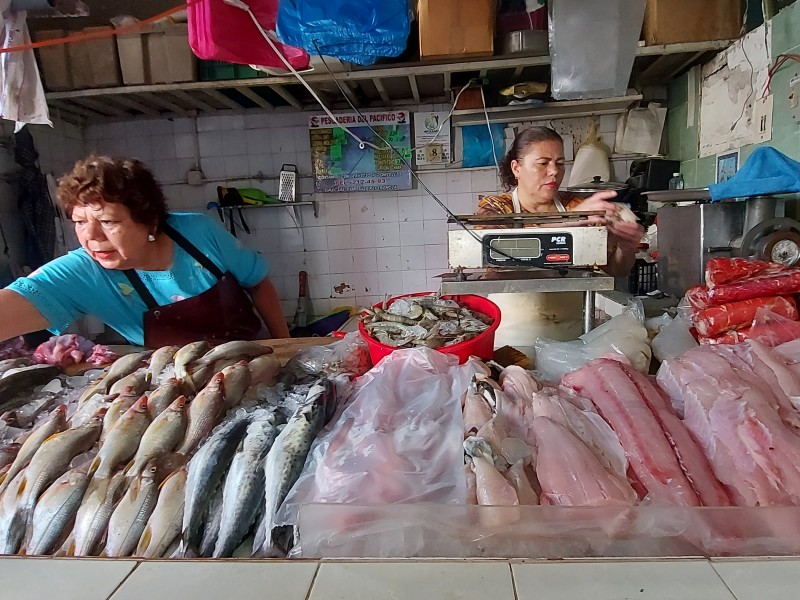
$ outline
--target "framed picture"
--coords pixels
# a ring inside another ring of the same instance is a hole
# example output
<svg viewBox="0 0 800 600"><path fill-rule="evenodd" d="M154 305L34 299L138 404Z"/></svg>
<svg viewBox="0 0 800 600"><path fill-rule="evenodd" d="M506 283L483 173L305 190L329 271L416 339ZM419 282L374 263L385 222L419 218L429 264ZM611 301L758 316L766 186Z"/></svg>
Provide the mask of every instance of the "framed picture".
<svg viewBox="0 0 800 600"><path fill-rule="evenodd" d="M716 183L720 183L728 180L738 171L739 157L739 150L737 150L717 155L716 170Z"/></svg>

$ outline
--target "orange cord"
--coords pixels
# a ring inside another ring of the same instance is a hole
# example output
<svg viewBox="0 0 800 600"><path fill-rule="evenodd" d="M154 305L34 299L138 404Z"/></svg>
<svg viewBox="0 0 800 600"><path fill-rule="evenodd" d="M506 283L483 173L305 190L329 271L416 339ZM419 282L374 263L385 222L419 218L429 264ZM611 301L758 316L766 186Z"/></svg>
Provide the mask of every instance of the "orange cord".
<svg viewBox="0 0 800 600"><path fill-rule="evenodd" d="M59 38L55 38L6 48L0 48L0 54L4 53L21 51L31 49L85 41L93 39L97 39L136 32L144 28L148 25L186 8L188 6L204 0L189 0L185 3L167 10L131 25L124 26L119 28L95 32L79 33Z"/></svg>

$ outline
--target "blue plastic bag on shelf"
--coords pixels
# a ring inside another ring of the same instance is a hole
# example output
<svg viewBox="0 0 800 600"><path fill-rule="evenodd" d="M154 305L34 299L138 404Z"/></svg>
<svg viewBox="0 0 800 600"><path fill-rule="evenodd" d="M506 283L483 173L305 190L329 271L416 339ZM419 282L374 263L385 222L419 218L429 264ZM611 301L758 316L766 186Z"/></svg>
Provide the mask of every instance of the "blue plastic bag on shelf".
<svg viewBox="0 0 800 600"><path fill-rule="evenodd" d="M463 168L473 167L492 166L503 160L504 154L504 125L493 123L491 127L491 135L486 125L473 125L461 127L463 146Z"/></svg>
<svg viewBox="0 0 800 600"><path fill-rule="evenodd" d="M410 27L410 18L407 0L281 0L278 11L277 24L277 34L281 42L302 48L314 56L318 53L362 65L373 65L379 58L399 56L406 48Z"/></svg>

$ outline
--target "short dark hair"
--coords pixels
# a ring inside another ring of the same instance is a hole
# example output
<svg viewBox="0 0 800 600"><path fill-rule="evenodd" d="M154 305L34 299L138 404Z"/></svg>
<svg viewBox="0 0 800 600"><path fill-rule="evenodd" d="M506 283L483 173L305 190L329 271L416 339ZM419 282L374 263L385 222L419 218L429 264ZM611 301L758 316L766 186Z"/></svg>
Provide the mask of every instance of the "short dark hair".
<svg viewBox="0 0 800 600"><path fill-rule="evenodd" d="M102 155L91 155L85 159L76 162L71 172L60 178L58 182L58 200L69 218L75 206L87 206L98 202L119 203L128 208L134 221L147 226L155 226L157 231L161 230L166 221L168 212L166 199L160 186L149 169L141 161L134 159L120 159Z"/></svg>
<svg viewBox="0 0 800 600"><path fill-rule="evenodd" d="M512 189L516 184L516 179L511 168L512 161L521 159L526 153L529 147L535 143L547 141L555 141L563 143L563 139L556 131L549 127L539 126L535 126L524 130L516 136L508 152L500 166L500 179L506 190Z"/></svg>

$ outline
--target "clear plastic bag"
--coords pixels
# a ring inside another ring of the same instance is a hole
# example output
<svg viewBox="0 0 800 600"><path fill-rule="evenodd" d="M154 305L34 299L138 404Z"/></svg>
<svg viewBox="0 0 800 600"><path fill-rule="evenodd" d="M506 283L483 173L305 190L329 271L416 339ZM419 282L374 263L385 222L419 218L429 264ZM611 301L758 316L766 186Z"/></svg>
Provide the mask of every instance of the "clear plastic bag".
<svg viewBox="0 0 800 600"><path fill-rule="evenodd" d="M330 428L315 440L302 475L288 496L278 516L278 524L294 524L300 506L310 503L379 504L418 502L431 502L463 505L466 501L466 482L463 469L463 419L461 409L461 396L475 373L489 374L485 364L474 358L459 366L457 357L424 348L398 350L385 358L359 381L352 401Z"/></svg>
<svg viewBox="0 0 800 600"><path fill-rule="evenodd" d="M644 309L640 300L633 299L623 313L611 319L572 342L560 342L540 337L534 345L536 352L536 371L543 380L558 382L564 375L580 368L588 362L596 358L606 357L610 354L620 354L626 357L636 370L646 373L650 366L651 351L650 340L644 325Z"/></svg>
<svg viewBox="0 0 800 600"><path fill-rule="evenodd" d="M371 365L367 345L358 332L351 332L342 339L323 346L312 346L299 351L286 365L285 372L299 380L307 376L334 375L346 373L354 377L362 375L368 371Z"/></svg>
<svg viewBox="0 0 800 600"><path fill-rule="evenodd" d="M669 319L668 323L660 328L659 333L652 339L652 348L654 356L660 361L672 358L677 358L689 350L698 346L697 342L691 334L688 326L685 320L679 316L673 319Z"/></svg>
<svg viewBox="0 0 800 600"><path fill-rule="evenodd" d="M624 312L583 335L578 340L567 342L560 342L540 337L535 343L536 370L542 379L555 382L559 381L563 375L578 369L591 360L607 356L612 353L624 355L637 370L647 373L652 353L647 331L643 324L644 311L640 300L634 300L626 308Z"/></svg>

